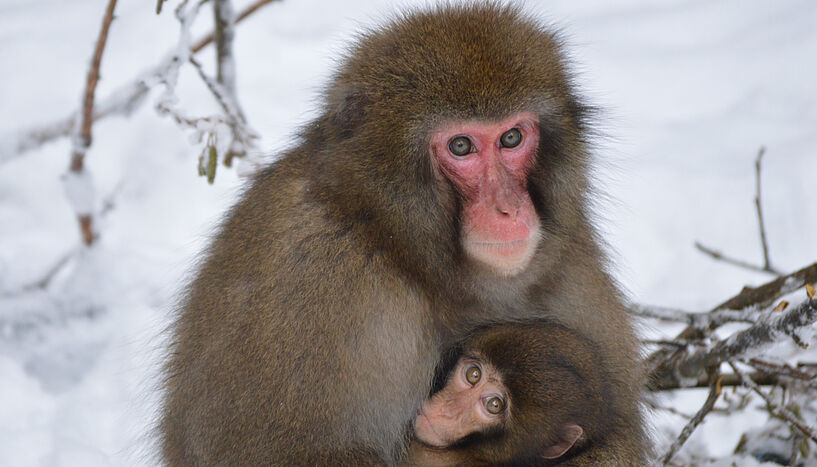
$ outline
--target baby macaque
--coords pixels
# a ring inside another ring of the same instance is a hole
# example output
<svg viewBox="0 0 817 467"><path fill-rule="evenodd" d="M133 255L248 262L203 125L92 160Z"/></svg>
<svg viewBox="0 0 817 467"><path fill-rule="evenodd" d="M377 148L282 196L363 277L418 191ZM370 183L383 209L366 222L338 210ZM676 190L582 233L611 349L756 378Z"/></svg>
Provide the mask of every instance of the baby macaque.
<svg viewBox="0 0 817 467"><path fill-rule="evenodd" d="M616 416L609 411L612 404L605 368L591 342L572 330L551 322L536 321L521 323L496 325L480 329L463 343L456 353L459 357L441 389L425 402L414 421L417 442L412 445L412 461L419 465L475 465L484 464L553 465L565 462L574 465L596 465L600 460L593 456L594 447L606 444L604 438Z"/></svg>

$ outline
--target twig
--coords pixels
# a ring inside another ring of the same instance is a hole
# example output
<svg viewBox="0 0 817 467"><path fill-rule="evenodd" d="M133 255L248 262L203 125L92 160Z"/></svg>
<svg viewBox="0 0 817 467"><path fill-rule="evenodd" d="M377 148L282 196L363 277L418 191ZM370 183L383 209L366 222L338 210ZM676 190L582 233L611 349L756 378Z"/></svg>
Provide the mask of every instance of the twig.
<svg viewBox="0 0 817 467"><path fill-rule="evenodd" d="M275 2L282 1L280 0L258 0L248 6L236 16L235 23L239 23L246 18L265 5ZM215 30L194 43L191 48L192 53L195 54L211 43L215 40Z"/></svg>
<svg viewBox="0 0 817 467"><path fill-rule="evenodd" d="M754 201L758 218L760 236L764 262L762 267L748 262L724 255L724 254L697 241L695 243L695 247L700 251L716 260L720 261L749 270L772 274L779 276L784 273L772 267L769 256L769 252L763 215L761 204L761 161L766 149L762 146L755 161L756 183L756 192Z"/></svg>
<svg viewBox="0 0 817 467"><path fill-rule="evenodd" d="M817 262L799 270L775 279L756 287L745 287L736 295L719 304L707 313L699 314L703 316L710 316L709 321L705 327L702 321L688 326L676 337L676 341L691 341L702 338L725 323L735 320L733 313L752 315L770 306L781 297L794 291L809 283L817 283ZM649 365L651 385L668 386L673 385L676 379L667 363L674 351L662 348L653 352L647 359Z"/></svg>
<svg viewBox="0 0 817 467"><path fill-rule="evenodd" d="M95 92L99 77L99 71L103 52L105 47L117 0L109 0L103 19L102 26L95 47L87 77L83 100L81 116L81 123L74 138L69 173L66 179L66 188L68 192L68 197L77 215L80 228L85 245L89 246L93 243L95 236L93 229L92 213L93 207L89 176L84 174L84 158L92 142L93 113Z"/></svg>
<svg viewBox="0 0 817 467"><path fill-rule="evenodd" d="M672 458L684 444L695 430L703 421L707 414L712 411L717 400L721 394L722 389L721 380L717 372L713 372L710 377L710 392L705 402L695 415L694 415L683 429L676 440L672 444L667 452L661 461L664 466L668 465Z"/></svg>
<svg viewBox="0 0 817 467"><path fill-rule="evenodd" d="M216 79L222 86L227 93L236 101L235 96L235 75L234 58L232 50L232 46L234 37L234 22L235 18L230 0L213 0L215 42L216 56L216 69L217 67Z"/></svg>
<svg viewBox="0 0 817 467"><path fill-rule="evenodd" d="M248 123L241 107L236 88L236 69L233 51L234 28L235 18L230 0L213 0L215 23L216 62L217 68L216 80L222 87L226 97L230 99L237 112L238 121L231 127L232 133L232 140L227 152L224 157L224 164L229 167L235 157L241 157L247 154L254 145L253 141L258 138L247 139L244 129ZM207 175L214 176L215 172Z"/></svg>
<svg viewBox="0 0 817 467"><path fill-rule="evenodd" d="M758 219L760 238L764 261L764 270L778 275L782 274L771 266L764 220L761 201L761 162L766 150L765 146L761 146L755 162L756 184L756 195L754 200Z"/></svg>
<svg viewBox="0 0 817 467"><path fill-rule="evenodd" d="M94 121L114 115L128 115L141 105L151 86L156 84L158 76L164 75L169 65L168 61L164 61L152 69L129 83L119 88L104 99L98 100L99 104L94 110L93 115ZM71 135L77 124L78 115L74 113L64 118L16 132L15 136L7 136L15 142L8 145L9 149L0 153L0 164L7 162L23 154L55 140ZM258 0L247 7L236 16L236 24L242 21L264 6L279 0ZM193 43L191 50L193 54L198 53L214 41L214 35L213 31Z"/></svg>
<svg viewBox="0 0 817 467"><path fill-rule="evenodd" d="M809 283L817 283L817 262L786 275L779 277L758 287L744 287L738 294L713 308L710 312L711 313L726 309L735 310L741 310L751 306L755 306L763 308L770 306L781 297L794 291L804 286Z"/></svg>
<svg viewBox="0 0 817 467"><path fill-rule="evenodd" d="M741 377L743 384L759 395L766 402L769 412L785 420L804 435L808 437L815 442L817 442L817 431L813 428L805 424L787 409L774 403L770 396L762 391L759 386L742 372L732 360L729 363L735 373Z"/></svg>
<svg viewBox="0 0 817 467"><path fill-rule="evenodd" d="M668 391L682 389L702 388L709 387L709 379L707 375L703 374L698 377L697 381L692 384L681 385L678 380L672 381L663 381L650 387L650 391ZM780 375L769 373L761 371L751 373L752 378L759 386L776 386L783 382ZM737 375L727 373L721 375L722 379L721 383L722 387L742 386L742 382Z"/></svg>
<svg viewBox="0 0 817 467"><path fill-rule="evenodd" d="M705 368L714 366L726 361L744 358L750 352L757 353L766 345L773 343L787 336L799 328L813 324L817 319L817 300L807 299L797 306L788 310L778 317L760 322L719 342L711 348L698 351L680 362L676 366L676 372L680 378L696 378Z"/></svg>
<svg viewBox="0 0 817 467"><path fill-rule="evenodd" d="M652 400L647 399L645 402L651 409L656 410L660 410L668 412L688 420L692 418L692 415L687 414L676 409L674 407L662 405Z"/></svg>
<svg viewBox="0 0 817 467"><path fill-rule="evenodd" d="M658 306L638 304L631 304L629 307L630 312L638 316L674 322L683 322L697 329L703 329L710 328L714 323L718 323L716 327L728 322L754 322L758 315L758 311L754 306L743 310L734 310L724 309L711 312L702 313L691 312L683 310Z"/></svg>
<svg viewBox="0 0 817 467"><path fill-rule="evenodd" d="M189 59L190 63L195 67L199 75L210 91L228 118L228 120L235 129L236 137L244 144L251 145L252 140L258 137L252 130L247 127L240 109L236 107L234 100L230 98L221 85L210 77L205 73L202 66L192 55Z"/></svg>
<svg viewBox="0 0 817 467"><path fill-rule="evenodd" d="M766 373L772 373L798 380L809 381L817 378L817 373L814 373L789 366L791 365L767 361L759 358L751 358L746 363L757 369ZM751 378L757 382L757 380L753 377Z"/></svg>
<svg viewBox="0 0 817 467"><path fill-rule="evenodd" d="M695 241L694 245L696 249L716 260L749 270L759 272L780 275L778 271L769 269L765 267L756 265L748 262L727 256L720 252L709 247L705 246L698 241Z"/></svg>
<svg viewBox="0 0 817 467"><path fill-rule="evenodd" d="M82 247L77 247L71 249L60 256L48 270L38 279L23 285L15 290L7 291L0 291L0 297L13 297L37 290L43 290L47 289L53 280L71 261L78 254L82 251ZM104 219L115 208L116 202L116 198L124 187L124 181L120 181L107 197L103 200L101 208L99 212L99 219Z"/></svg>

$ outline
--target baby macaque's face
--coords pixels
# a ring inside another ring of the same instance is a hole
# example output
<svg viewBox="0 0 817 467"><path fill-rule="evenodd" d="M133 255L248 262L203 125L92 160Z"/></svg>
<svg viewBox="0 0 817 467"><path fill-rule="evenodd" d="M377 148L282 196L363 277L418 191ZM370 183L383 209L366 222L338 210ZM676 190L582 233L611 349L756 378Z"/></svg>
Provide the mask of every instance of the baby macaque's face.
<svg viewBox="0 0 817 467"><path fill-rule="evenodd" d="M495 426L502 425L506 419L509 402L506 389L497 371L490 365L477 358L465 357L459 360L444 388L435 394L423 404L414 422L415 433L418 440L428 445L441 448L447 447L470 434L483 431Z"/></svg>

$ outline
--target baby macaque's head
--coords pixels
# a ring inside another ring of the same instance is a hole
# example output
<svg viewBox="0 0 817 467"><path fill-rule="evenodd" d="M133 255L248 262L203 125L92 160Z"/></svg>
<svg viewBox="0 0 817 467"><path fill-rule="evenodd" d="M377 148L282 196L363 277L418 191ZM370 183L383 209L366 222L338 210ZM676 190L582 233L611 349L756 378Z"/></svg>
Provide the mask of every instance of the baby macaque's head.
<svg viewBox="0 0 817 467"><path fill-rule="evenodd" d="M537 321L531 324L502 324L480 329L464 342L460 356L447 377L444 386L422 405L413 424L417 440L433 450L459 451L461 457L474 461L497 463L520 461L526 459L557 459L567 454L577 443L584 446L588 430L595 436L606 424L602 416L609 403L605 398L604 372L597 369L598 359L591 343L573 331L557 324Z"/></svg>

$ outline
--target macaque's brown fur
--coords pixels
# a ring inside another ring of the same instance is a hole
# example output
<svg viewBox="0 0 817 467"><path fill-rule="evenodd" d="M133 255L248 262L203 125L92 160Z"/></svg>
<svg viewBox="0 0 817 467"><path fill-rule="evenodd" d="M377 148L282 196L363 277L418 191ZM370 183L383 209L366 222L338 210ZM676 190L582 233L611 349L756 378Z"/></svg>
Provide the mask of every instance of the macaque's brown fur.
<svg viewBox="0 0 817 467"><path fill-rule="evenodd" d="M558 40L535 19L516 7L477 2L463 6L445 6L401 16L391 23L363 34L342 62L326 90L320 112L279 160L259 173L226 218L188 290L177 319L167 372L166 401L160 426L163 460L170 465L341 465L392 464L404 460L410 423L429 392L441 350L483 324L548 317L576 330L598 345L602 366L610 369L614 409L622 418L609 435L610 444L597 452L602 465L642 465L646 443L638 403L641 384L636 340L616 286L605 271L604 258L588 217L588 110L574 92ZM469 202L457 185L440 173L430 155L430 134L448 121L494 122L523 111L536 114L539 139L525 185L538 217L540 237L531 260L519 272L502 276L470 259L462 248L462 205Z"/></svg>
<svg viewBox="0 0 817 467"><path fill-rule="evenodd" d="M411 448L411 462L417 465L454 466L498 465L531 466L569 465L582 466L596 465L598 461L592 452L606 449L609 434L615 432L614 426L623 421L613 408L617 405L612 393L607 370L593 343L561 325L544 321L538 321L493 326L480 329L455 351L456 355L476 361L498 372L498 384L506 390L506 408L499 425L486 428L484 432L472 434L445 448L433 448L414 442ZM560 442L564 427L577 424L583 431L583 436L566 454L546 459L546 449ZM481 377L488 377L486 368Z"/></svg>

